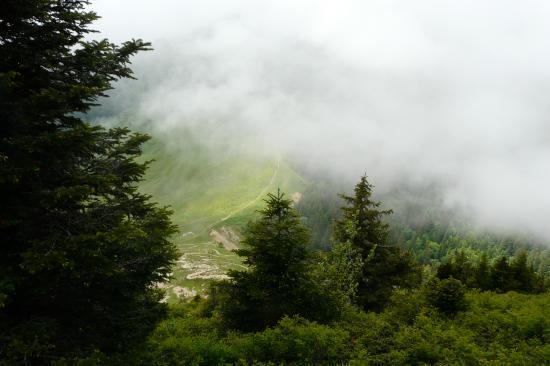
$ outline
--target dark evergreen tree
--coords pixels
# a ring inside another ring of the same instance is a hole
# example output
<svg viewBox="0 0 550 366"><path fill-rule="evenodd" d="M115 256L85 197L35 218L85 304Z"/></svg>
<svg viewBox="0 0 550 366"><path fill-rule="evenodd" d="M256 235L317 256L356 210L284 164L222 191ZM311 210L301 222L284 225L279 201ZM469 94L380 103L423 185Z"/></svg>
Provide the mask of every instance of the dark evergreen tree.
<svg viewBox="0 0 550 366"><path fill-rule="evenodd" d="M535 292L537 285L537 276L532 267L528 264L527 259L527 253L524 251L522 251L513 259L510 265L510 270L512 273L512 282L511 289L515 290L515 291L528 293Z"/></svg>
<svg viewBox="0 0 550 366"><path fill-rule="evenodd" d="M335 237L338 241L345 242L350 242L366 257L376 246L385 244L389 230L388 224L383 221L384 216L392 213L392 210L384 210L380 209L381 203L373 200L371 196L373 187L367 180L367 176L362 176L359 182L354 189L354 195L350 196L342 194L340 196L348 206L341 207L343 219L335 221ZM354 228L349 228L351 224Z"/></svg>
<svg viewBox="0 0 550 366"><path fill-rule="evenodd" d="M542 291L544 288L545 277L536 273L531 265L528 264L527 255L525 251L519 253L510 263L508 258L503 256L496 261L493 266L489 265L486 253L483 253L476 267L472 265L463 251L459 251L456 255L446 262L440 265L437 270L437 276L440 280L451 278L459 279L466 286L483 290L492 290L501 292L514 291L526 293L534 293Z"/></svg>
<svg viewBox="0 0 550 366"><path fill-rule="evenodd" d="M497 291L501 292L505 292L509 291L512 287L513 275L508 262L507 258L503 256L497 260L491 269L491 289Z"/></svg>
<svg viewBox="0 0 550 366"><path fill-rule="evenodd" d="M437 272L437 277L441 279L447 279L452 277L459 280L464 284L469 284L474 285L474 270L466 254L463 250L459 250L451 259L445 262L438 267Z"/></svg>
<svg viewBox="0 0 550 366"><path fill-rule="evenodd" d="M453 263L451 260L447 260L439 265L437 268L436 276L440 279L447 279L452 277L455 275L455 271Z"/></svg>
<svg viewBox="0 0 550 366"><path fill-rule="evenodd" d="M467 308L467 304L465 298L466 289L460 280L453 278L449 278L442 280L434 277L426 286L425 292L428 303L437 308L442 313L448 316L454 316L458 311L462 311Z"/></svg>
<svg viewBox="0 0 550 366"><path fill-rule="evenodd" d="M417 285L420 280L420 270L408 252L404 252L397 246L389 245L387 241L388 233L388 224L383 221L384 216L389 214L393 211L380 209L381 203L373 200L371 196L373 187L367 180L366 176L362 176L359 182L355 187L353 196L340 195L347 205L342 208L343 218L335 222L335 240L342 243L349 242L361 255L363 262L363 271L357 288L357 300L359 305L368 310L381 310L388 300L393 289L397 287L411 287Z"/></svg>
<svg viewBox="0 0 550 366"><path fill-rule="evenodd" d="M88 27L98 16L85 8L87 1L29 0L5 0L0 13L0 225L0 357L12 364L48 364L64 358L69 361L94 350L108 352L121 350L142 339L162 315L165 307L159 303L161 294L153 284L165 280L177 250L166 238L175 231L169 219L169 211L150 202L149 197L138 192L136 186L148 165L134 161L148 137L121 129L107 130L84 122L85 114L111 86L115 79L132 77L128 59L138 51L148 49L148 44L138 40L116 46L106 40L90 41L84 37L92 31Z"/></svg>
<svg viewBox="0 0 550 366"><path fill-rule="evenodd" d="M308 249L309 235L292 205L292 201L285 199L283 194L279 192L275 195L269 193L264 210L260 210L260 218L256 221L249 223L242 242L244 248L237 251L238 255L245 258L244 263L250 268L245 271L233 271L229 273L231 280L217 284L213 287L210 300L218 303L221 314L231 327L246 330L257 330L274 325L285 315L300 315L311 320L327 320L335 315L330 296L325 296L322 289L314 283L311 273L312 258Z"/></svg>
<svg viewBox="0 0 550 366"><path fill-rule="evenodd" d="M460 249L456 254L453 259L454 274L453 277L459 280L464 284L470 284L473 279L473 269L469 259L465 251Z"/></svg>
<svg viewBox="0 0 550 366"><path fill-rule="evenodd" d="M486 253L483 253L477 266L475 269L475 287L485 291L490 289L490 268L487 257Z"/></svg>

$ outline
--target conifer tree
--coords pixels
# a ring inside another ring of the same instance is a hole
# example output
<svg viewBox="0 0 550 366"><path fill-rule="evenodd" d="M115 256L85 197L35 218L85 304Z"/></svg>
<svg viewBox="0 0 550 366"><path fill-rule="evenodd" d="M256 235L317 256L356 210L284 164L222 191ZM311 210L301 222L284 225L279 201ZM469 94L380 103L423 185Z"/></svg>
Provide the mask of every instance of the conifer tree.
<svg viewBox="0 0 550 366"><path fill-rule="evenodd" d="M454 275L453 276L454 278L459 280L464 284L469 284L473 276L473 271L472 266L466 253L464 250L459 250L453 258Z"/></svg>
<svg viewBox="0 0 550 366"><path fill-rule="evenodd" d="M335 222L335 238L339 241L353 243L356 248L362 252L363 257L367 257L368 255L376 246L385 244L388 236L389 230L388 224L383 221L384 216L391 214L393 210L380 210L381 203L375 201L371 198L373 186L367 180L366 175L361 177L360 182L354 187L354 196L340 195L346 204L342 209L343 219ZM353 224L354 230L349 230L350 221Z"/></svg>
<svg viewBox="0 0 550 366"><path fill-rule="evenodd" d="M475 281L474 276L474 270L464 250L458 250L453 257L442 264L438 267L437 272L437 277L441 279L447 279L451 277L460 280L464 284L474 284L471 282Z"/></svg>
<svg viewBox="0 0 550 366"><path fill-rule="evenodd" d="M446 279L441 280L436 277L426 284L425 292L428 303L437 308L442 313L448 316L454 316L459 311L464 311L467 307L467 303L465 299L465 287L460 280L451 277Z"/></svg>
<svg viewBox="0 0 550 366"><path fill-rule="evenodd" d="M484 252L481 257L479 262L475 270L475 286L481 290L490 290L490 267L488 261L487 254Z"/></svg>
<svg viewBox="0 0 550 366"><path fill-rule="evenodd" d="M509 266L508 259L504 256L503 256L497 260L491 269L491 289L501 292L506 292L510 290L512 286L512 273Z"/></svg>
<svg viewBox="0 0 550 366"><path fill-rule="evenodd" d="M0 227L0 357L12 364L45 365L63 359L68 363L95 350L106 352L120 351L144 338L166 309L159 301L162 295L153 285L165 279L176 256L176 249L167 239L174 229L169 219L169 211L152 203L149 197L138 192L137 183L143 175L147 165L134 161L148 137L122 128L108 130L87 123L85 114L110 88L114 80L133 77L128 62L136 52L150 47L138 39L117 46L105 40L87 40L91 23L99 17L86 9L88 1L32 0L4 0L0 14Z"/></svg>
<svg viewBox="0 0 550 366"><path fill-rule="evenodd" d="M393 211L380 209L382 203L372 200L372 186L367 180L367 176L363 176L355 187L353 196L341 195L346 204L342 209L342 219L335 222L335 240L342 243L349 242L360 253L363 263L363 268L357 291L357 300L359 305L368 310L381 310L388 300L393 289L397 287L411 287L417 285L420 279L420 272L409 253L401 251L399 247L388 244L388 224L383 221L384 217Z"/></svg>
<svg viewBox="0 0 550 366"><path fill-rule="evenodd" d="M536 287L537 277L532 267L528 265L527 256L527 251L522 251L513 259L510 265L510 270L512 273L512 284L511 289L521 292L529 293L534 292Z"/></svg>
<svg viewBox="0 0 550 366"><path fill-rule="evenodd" d="M447 279L455 276L455 270L453 262L450 260L446 260L446 261L440 264L437 268L436 276L440 279Z"/></svg>
<svg viewBox="0 0 550 366"><path fill-rule="evenodd" d="M245 271L233 271L229 273L231 280L214 286L213 290L222 316L231 327L246 330L258 330L275 324L285 315L299 315L314 320L323 320L332 317L333 308L330 297L324 297L321 288L315 284L311 275L311 254L308 249L309 243L309 235L292 205L292 201L285 198L279 191L276 195L268 194L265 208L259 212L261 218L248 224L242 243L243 249L238 249L237 254L244 258L244 262L249 268Z"/></svg>

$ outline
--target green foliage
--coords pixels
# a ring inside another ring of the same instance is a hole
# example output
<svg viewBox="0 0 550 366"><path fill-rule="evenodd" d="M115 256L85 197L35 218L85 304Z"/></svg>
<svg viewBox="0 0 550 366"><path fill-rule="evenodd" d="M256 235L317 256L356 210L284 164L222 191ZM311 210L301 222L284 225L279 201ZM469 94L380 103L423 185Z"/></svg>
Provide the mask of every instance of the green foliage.
<svg viewBox="0 0 550 366"><path fill-rule="evenodd" d="M212 318L202 318L196 315L174 313L172 317L162 322L150 338L145 347L127 354L125 362L140 365L208 365L231 364L287 364L292 365L335 364L343 362L350 358L349 335L345 330L322 325L297 317L284 317L273 327L257 333L221 332L217 321Z"/></svg>
<svg viewBox="0 0 550 366"><path fill-rule="evenodd" d="M393 289L397 287L412 287L418 284L420 280L420 271L408 253L402 251L396 246L388 245L387 241L389 226L382 220L385 215L390 214L392 210L380 210L381 203L371 200L372 186L364 175L355 187L354 196L341 195L348 206L342 207L343 215L341 220L336 221L335 230L335 239L341 243L349 242L359 253L363 261L362 274L358 284L357 299L359 305L366 309L375 310L381 310L388 300Z"/></svg>
<svg viewBox="0 0 550 366"><path fill-rule="evenodd" d="M120 128L108 130L88 124L81 119L91 106L111 88L111 83L120 78L132 78L132 73L128 66L130 57L138 51L148 49L148 44L136 39L117 47L106 40L87 42L85 38L91 31L88 27L98 16L85 9L87 1L24 0L3 2L0 23L0 119L2 123L0 127L0 231L3 241L0 252L0 356L9 364L50 364L58 361L70 363L97 351L116 352L142 340L164 314L165 306L159 302L163 295L154 287L155 283L166 279L177 253L168 238L175 230L169 219L169 211L150 202L150 197L139 193L137 186L148 164L135 161L148 137Z"/></svg>
<svg viewBox="0 0 550 366"><path fill-rule="evenodd" d="M327 253L315 268L316 270L315 276L318 283L327 289L327 292L331 291L343 304L354 304L356 301L358 285L363 271L363 261L357 250L349 243L334 244L331 251Z"/></svg>
<svg viewBox="0 0 550 366"><path fill-rule="evenodd" d="M430 186L423 190L403 188L399 190L394 190L377 197L384 202L384 207L392 207L394 213L386 218L389 225L389 242L411 253L419 264L436 264L447 261L459 251L464 251L470 259L479 260L484 253L490 263L501 256L511 257L517 255L522 251L528 251L528 261L539 274L550 275L550 247L547 242L525 235L513 234L502 234L476 228L468 217L468 213L455 209L446 209L438 192ZM305 223L312 232L313 243L317 248L328 249L333 221L340 219L342 215L334 208L341 206L341 199L334 194L335 186L340 186L341 182L327 182L325 178L316 176L317 183L309 185L297 207L301 215L305 217Z"/></svg>
<svg viewBox="0 0 550 366"><path fill-rule="evenodd" d="M345 330L322 325L296 317L290 318L284 316L276 326L254 335L240 342L234 342L236 347L242 347L245 359L275 364L301 365L324 364L341 364L350 358L349 335Z"/></svg>
<svg viewBox="0 0 550 366"><path fill-rule="evenodd" d="M449 316L454 316L457 312L465 310L467 308L467 304L465 300L465 287L459 279L451 278L441 280L435 278L428 282L425 289L428 302L442 313Z"/></svg>
<svg viewBox="0 0 550 366"><path fill-rule="evenodd" d="M239 352L231 347L229 343L222 340L215 321L210 318L198 318L185 316L171 318L161 323L150 339L146 348L133 357L141 365L217 365L236 361L239 357Z"/></svg>
<svg viewBox="0 0 550 366"><path fill-rule="evenodd" d="M335 238L342 242L349 241L362 252L363 257L367 256L375 246L385 244L388 235L389 225L381 220L384 216L392 213L392 210L380 210L381 203L371 200L373 186L367 181L366 176L362 176L359 182L354 189L354 196L341 195L341 197L347 205L341 208L343 215L343 220L336 221L335 230ZM354 229L350 230L350 221L353 225Z"/></svg>
<svg viewBox="0 0 550 366"><path fill-rule="evenodd" d="M213 287L210 296L214 307L218 306L220 314L232 328L247 330L258 330L275 324L285 315L301 315L310 319L322 320L334 317L336 309L321 287L314 282L311 269L312 257L308 249L309 239L307 231L301 223L291 201L285 198L279 191L277 195L269 194L266 202L266 206L260 213L260 218L248 225L242 244L244 249L237 250L237 254L245 258L244 263L248 265L248 270L228 272L232 280L219 283Z"/></svg>
<svg viewBox="0 0 550 366"><path fill-rule="evenodd" d="M473 280L477 288L484 291L490 289L490 273L491 269L488 260L487 255L483 254L480 259L479 263L475 269L475 272Z"/></svg>
<svg viewBox="0 0 550 366"><path fill-rule="evenodd" d="M437 277L441 279L447 279L452 277L460 281L464 284L478 285L474 281L480 277L481 273L479 274L471 263L465 251L461 250L456 253L456 255L449 260L441 264L437 269ZM484 266L488 263L480 262L481 268L481 272L487 270Z"/></svg>
<svg viewBox="0 0 550 366"><path fill-rule="evenodd" d="M542 280L535 272L532 266L528 265L527 253L524 251L522 251L513 259L510 265L510 270L512 274L513 278L512 282L509 287L512 291L513 290L520 292L531 293L541 289L536 287Z"/></svg>
<svg viewBox="0 0 550 366"><path fill-rule="evenodd" d="M501 292L505 292L509 290L510 285L513 281L512 274L507 258L503 256L496 261L494 265L491 269L490 276L490 284L491 288Z"/></svg>
<svg viewBox="0 0 550 366"><path fill-rule="evenodd" d="M503 234L480 229L474 226L471 220L466 218L469 213L456 210L445 210L432 203L437 200L437 192L426 192L425 202L415 203L412 195L423 195L417 192L404 195L393 191L387 199L396 209L396 213L390 219L390 241L414 254L416 260L422 264L434 264L447 261L459 252L464 252L467 257L476 261L486 254L489 263L503 256L508 257L517 256L523 251L528 252L528 261L539 274L550 275L550 249L548 243L526 235L513 234Z"/></svg>
<svg viewBox="0 0 550 366"><path fill-rule="evenodd" d="M340 208L342 203L333 187L326 183L322 182L312 182L304 190L302 199L296 204L296 208L302 218L305 225L311 233L311 240L313 248L328 251L331 247L332 232L334 220L340 218Z"/></svg>
<svg viewBox="0 0 550 366"><path fill-rule="evenodd" d="M355 340L354 355L351 364L358 365L392 365L435 364L448 365L461 364L476 365L480 364L501 365L538 365L545 364L550 350L548 346L548 333L550 329L548 300L550 294L538 295L522 295L514 293L499 295L490 292L482 293L472 292L466 293L466 300L470 306L464 311L460 312L454 317L440 317L433 314L425 295L419 296L418 292L398 293L398 298L393 300L393 305L380 314L371 313L357 316L339 325L346 329Z"/></svg>
<svg viewBox="0 0 550 366"><path fill-rule="evenodd" d="M485 290L490 290L502 292L513 291L528 293L540 292L544 290L545 278L535 272L532 266L528 264L527 255L525 251L519 253L511 262L504 256L497 259L493 265L488 264L487 255L482 255L477 265L472 264L464 251L459 251L456 255L446 262L441 264L437 270L437 277L441 279L454 278L459 280L463 283L470 287Z"/></svg>
<svg viewBox="0 0 550 366"><path fill-rule="evenodd" d="M256 333L227 332L216 317L208 317L198 310L203 305L194 302L177 309L170 318L162 322L143 348L128 355L128 361L119 364L154 365L199 365L222 364L255 365L338 365L342 364L359 365L414 365L427 364L450 365L546 365L550 349L549 345L550 323L550 294L528 295L513 293L503 294L471 292L464 294L469 307L452 317L436 315L424 290L399 290L393 293L391 304L381 313L348 312L346 317L328 326L295 317L285 317L272 327Z"/></svg>

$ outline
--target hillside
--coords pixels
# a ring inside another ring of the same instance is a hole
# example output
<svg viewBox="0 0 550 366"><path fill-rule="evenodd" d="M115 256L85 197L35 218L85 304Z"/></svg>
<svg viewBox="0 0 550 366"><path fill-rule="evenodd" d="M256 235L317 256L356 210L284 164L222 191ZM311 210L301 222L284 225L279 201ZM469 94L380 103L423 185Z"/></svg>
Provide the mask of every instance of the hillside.
<svg viewBox="0 0 550 366"><path fill-rule="evenodd" d="M255 155L245 150L229 146L218 145L214 147L195 142L192 136L184 136L185 144L174 144L172 139L161 136L146 144L142 160L153 160L141 186L142 191L152 195L160 204L170 206L174 212L173 221L180 229L175 241L182 254L173 272L174 278L167 286L168 299L172 300L204 293L209 282L224 278L228 269L243 269L240 259L231 251L237 248L244 227L262 206L266 194L280 189L293 198L304 222L311 232L313 246L318 249L329 250L332 221L339 216L339 208L342 203L336 194L344 188L336 188L335 183L314 175L304 173L284 160L259 154ZM429 190L418 192L392 191L378 198L395 211L389 220L392 231L392 241L413 253L419 262L437 264L450 258L459 250L464 250L472 260L478 260L482 252L486 252L494 261L500 256L514 256L522 250L528 250L530 261L539 272L548 273L550 262L550 254L546 246L529 237L514 235L503 235L476 228L458 211L444 210L438 206L437 192Z"/></svg>
<svg viewBox="0 0 550 366"><path fill-rule="evenodd" d="M144 180L141 184L142 191L153 196L160 204L170 206L174 212L173 220L180 230L175 240L182 254L174 270L174 279L167 285L169 298L174 299L178 296L188 297L204 292L208 283L213 279L225 278L225 272L229 269L242 268L239 258L231 251L237 247L242 229L262 205L266 195L279 189L298 198L306 185L305 180L285 161L264 156L254 156L249 153L223 147L212 148L193 143L192 139L185 140L185 146L167 144L159 139L154 139L146 145L142 159L146 161L153 160Z"/></svg>

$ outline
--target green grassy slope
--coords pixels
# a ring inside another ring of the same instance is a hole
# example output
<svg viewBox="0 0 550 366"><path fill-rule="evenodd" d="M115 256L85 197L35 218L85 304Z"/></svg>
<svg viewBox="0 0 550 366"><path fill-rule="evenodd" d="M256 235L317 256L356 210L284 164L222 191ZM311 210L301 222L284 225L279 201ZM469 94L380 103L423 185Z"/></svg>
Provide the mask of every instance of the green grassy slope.
<svg viewBox="0 0 550 366"><path fill-rule="evenodd" d="M227 229L239 236L244 225L255 216L257 210L263 206L263 198L270 192L274 192L279 188L290 195L295 192L302 192L305 185L304 180L286 163L278 159L264 156L253 156L248 153L238 152L222 148L207 148L189 141L185 146L166 145L162 140L154 140L146 144L142 160L155 160L151 165L141 186L142 191L152 195L155 201L163 205L170 205L174 212L173 221L181 229L175 240L182 253L180 260L174 270L174 280L169 284L167 292L172 300L177 298L177 294L189 296L194 293L201 293L212 279L220 279L228 269L243 268L239 258L230 249L213 241L210 234L212 229L220 231Z"/></svg>

